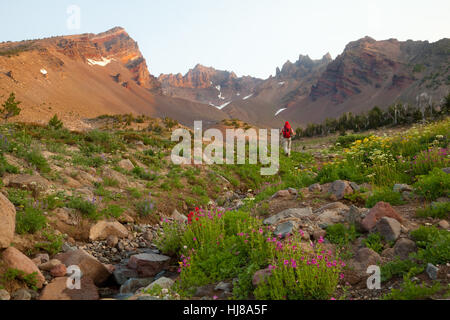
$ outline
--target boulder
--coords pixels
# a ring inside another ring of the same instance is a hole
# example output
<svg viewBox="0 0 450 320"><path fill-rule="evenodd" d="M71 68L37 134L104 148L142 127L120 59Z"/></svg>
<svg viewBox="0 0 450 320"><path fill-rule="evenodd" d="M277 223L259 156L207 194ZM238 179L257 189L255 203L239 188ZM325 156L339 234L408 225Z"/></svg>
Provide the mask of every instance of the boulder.
<svg viewBox="0 0 450 320"><path fill-rule="evenodd" d="M439 268L434 265L430 263L428 263L426 270L427 275L433 280L437 280L439 271Z"/></svg>
<svg viewBox="0 0 450 320"><path fill-rule="evenodd" d="M124 285L129 279L138 278L139 276L136 270L130 269L125 266L121 265L118 265L113 272L113 275L116 282L120 285Z"/></svg>
<svg viewBox="0 0 450 320"><path fill-rule="evenodd" d="M289 190L281 190L277 192L272 196L272 198L270 199L285 198L290 197L291 196L291 192L290 194Z"/></svg>
<svg viewBox="0 0 450 320"><path fill-rule="evenodd" d="M67 269L65 265L64 264L60 264L51 269L50 274L54 277L63 277L67 275Z"/></svg>
<svg viewBox="0 0 450 320"><path fill-rule="evenodd" d="M29 291L25 289L20 289L16 291L11 295L11 300L26 301L28 301L32 299L32 297Z"/></svg>
<svg viewBox="0 0 450 320"><path fill-rule="evenodd" d="M157 280L153 282L144 289L145 291L153 289L156 285L163 289L169 289L174 285L174 281L171 279L164 277L162 277Z"/></svg>
<svg viewBox="0 0 450 320"><path fill-rule="evenodd" d="M334 203L330 203L323 206L318 209L314 210L314 214L319 215L325 211L329 210L336 211L340 213L344 213L344 212L349 210L349 207L346 205L340 202L332 202Z"/></svg>
<svg viewBox="0 0 450 320"><path fill-rule="evenodd" d="M324 210L317 218L317 223L318 223L320 227L325 228L331 225L344 222L345 221L345 217L341 214L340 215L340 210Z"/></svg>
<svg viewBox="0 0 450 320"><path fill-rule="evenodd" d="M2 257L4 263L6 267L23 271L25 274L29 275L35 273L37 282L36 287L40 289L45 282L45 278L39 269L34 262L14 247L10 247L3 252Z"/></svg>
<svg viewBox="0 0 450 320"><path fill-rule="evenodd" d="M348 181L337 180L331 184L330 190L331 196L333 200L340 200L344 199L345 196L348 195L352 194L354 192L353 189Z"/></svg>
<svg viewBox="0 0 450 320"><path fill-rule="evenodd" d="M270 269L269 268L265 268L267 269L260 270L256 272L253 276L252 283L254 287L256 287L264 281L265 281L266 278L271 276L272 273Z"/></svg>
<svg viewBox="0 0 450 320"><path fill-rule="evenodd" d="M313 193L317 192L321 192L322 190L322 188L320 184L319 183L315 183L317 184L314 184L310 186L309 186L308 190L310 191L308 192L313 192Z"/></svg>
<svg viewBox="0 0 450 320"><path fill-rule="evenodd" d="M367 272L368 267L374 265L379 265L382 260L380 255L371 249L367 248L362 248L357 251L354 258L349 261L348 266L350 268L346 268L344 272L345 278L351 285L357 284L370 275Z"/></svg>
<svg viewBox="0 0 450 320"><path fill-rule="evenodd" d="M130 187L130 183L128 178L124 175L110 168L106 167L103 171L103 176L110 179L115 180L119 183L119 185L121 188Z"/></svg>
<svg viewBox="0 0 450 320"><path fill-rule="evenodd" d="M128 267L137 271L140 277L153 277L165 269L169 267L170 260L171 259L167 256L151 253L142 253L144 254L139 254L131 256L128 263Z"/></svg>
<svg viewBox="0 0 450 320"><path fill-rule="evenodd" d="M4 290L5 289L0 289L0 301L7 301L11 299L11 297L8 291Z"/></svg>
<svg viewBox="0 0 450 320"><path fill-rule="evenodd" d="M381 236L387 241L395 241L397 240L401 233L401 224L396 220L392 218L387 217L383 217L378 221L376 225L376 229Z"/></svg>
<svg viewBox="0 0 450 320"><path fill-rule="evenodd" d="M172 213L171 218L180 223L186 223L188 220L188 218L184 215L180 213L175 209L174 210Z"/></svg>
<svg viewBox="0 0 450 320"><path fill-rule="evenodd" d="M131 278L126 281L120 288L120 294L130 294L128 293L134 294L139 289L144 288L151 284L154 280L154 278L144 278L140 279L136 278Z"/></svg>
<svg viewBox="0 0 450 320"><path fill-rule="evenodd" d="M384 217L387 217L395 219L400 222L403 222L403 219L397 211L388 203L383 202L379 202L370 210L366 217L362 220L361 225L362 229L367 232L371 231L376 225L379 220Z"/></svg>
<svg viewBox="0 0 450 320"><path fill-rule="evenodd" d="M106 240L110 236L116 236L122 239L127 238L129 233L125 226L120 223L116 221L112 222L108 221L101 221L91 227L89 237L90 241L102 240Z"/></svg>
<svg viewBox="0 0 450 320"><path fill-rule="evenodd" d="M44 263L46 263L50 261L49 255L46 253L42 254L37 254L32 260L38 267Z"/></svg>
<svg viewBox="0 0 450 320"><path fill-rule="evenodd" d="M21 189L25 190L32 191L34 197L38 197L49 189L50 185L49 181L39 175L34 175L21 174L17 175L9 176L9 180L7 184L8 187Z"/></svg>
<svg viewBox="0 0 450 320"><path fill-rule="evenodd" d="M445 220L441 220L438 225L439 225L440 228L444 229L448 229L450 228L450 224Z"/></svg>
<svg viewBox="0 0 450 320"><path fill-rule="evenodd" d="M13 240L14 236L15 228L16 214L16 210L13 204L0 192L0 249L8 248Z"/></svg>
<svg viewBox="0 0 450 320"><path fill-rule="evenodd" d="M296 227L294 223L290 221L288 221L277 226L276 230L274 231L274 235L283 239L287 237L288 235L292 235Z"/></svg>
<svg viewBox="0 0 450 320"><path fill-rule="evenodd" d="M124 159L120 161L119 161L117 165L121 168L127 171L131 171L135 168L132 162L128 159Z"/></svg>
<svg viewBox="0 0 450 320"><path fill-rule="evenodd" d="M87 277L83 277L80 284L81 286L80 290L74 289L69 289L67 286L67 281L70 279L66 277L59 277L61 278L56 278L49 284L45 287L40 296L39 300L73 300L77 301L88 300L99 300L99 294L97 288L91 279Z"/></svg>
<svg viewBox="0 0 450 320"><path fill-rule="evenodd" d="M41 264L40 266L39 264L39 269L46 271L50 271L56 267L62 264L63 263L59 260L57 259L53 259L49 261Z"/></svg>
<svg viewBox="0 0 450 320"><path fill-rule="evenodd" d="M279 221L287 219L299 219L311 217L313 213L312 213L312 208L309 207L305 208L296 208L288 209L277 214L266 219L262 222L266 225L273 225L278 223Z"/></svg>
<svg viewBox="0 0 450 320"><path fill-rule="evenodd" d="M83 277L87 277L93 280L96 285L99 286L105 282L109 278L111 274L107 268L100 262L94 257L89 254L82 249L70 251L56 255L55 258L59 260L68 267L73 266L78 266L81 270Z"/></svg>
<svg viewBox="0 0 450 320"><path fill-rule="evenodd" d="M406 184L395 184L392 191L400 193L407 192L412 192L413 190L414 189L410 186Z"/></svg>
<svg viewBox="0 0 450 320"><path fill-rule="evenodd" d="M417 251L417 247L414 241L411 240L406 238L402 238L398 240L394 246L394 255L399 257L403 260L408 259L409 255L414 252Z"/></svg>
<svg viewBox="0 0 450 320"><path fill-rule="evenodd" d="M107 237L106 242L108 247L112 248L116 247L119 241L119 238L115 235L111 235Z"/></svg>

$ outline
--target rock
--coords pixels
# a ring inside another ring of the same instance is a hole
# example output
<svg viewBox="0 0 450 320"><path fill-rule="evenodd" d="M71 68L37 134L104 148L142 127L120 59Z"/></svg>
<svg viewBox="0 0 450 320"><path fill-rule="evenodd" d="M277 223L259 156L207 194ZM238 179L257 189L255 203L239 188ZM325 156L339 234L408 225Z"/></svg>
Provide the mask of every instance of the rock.
<svg viewBox="0 0 450 320"><path fill-rule="evenodd" d="M25 190L32 191L34 198L38 197L49 189L51 183L46 179L38 175L18 174L20 175L14 175L9 177L8 186L12 188L16 188Z"/></svg>
<svg viewBox="0 0 450 320"><path fill-rule="evenodd" d="M125 294L130 293L134 294L138 289L146 287L151 284L154 280L154 278L144 278L140 279L132 278L128 280L121 286L120 290L120 294Z"/></svg>
<svg viewBox="0 0 450 320"><path fill-rule="evenodd" d="M349 261L348 266L349 268L345 269L344 273L346 281L348 281L352 286L360 282L364 279L368 277L367 270L369 266L375 265L379 265L382 260L379 254L372 250L368 248L360 248L356 253L354 258Z"/></svg>
<svg viewBox="0 0 450 320"><path fill-rule="evenodd" d="M157 280L153 282L144 289L145 291L153 289L156 285L163 289L169 289L174 285L174 281L171 279L164 277L162 277Z"/></svg>
<svg viewBox="0 0 450 320"><path fill-rule="evenodd" d="M448 229L450 228L450 224L445 220L441 220L438 225L439 225L440 228L444 229Z"/></svg>
<svg viewBox="0 0 450 320"><path fill-rule="evenodd" d="M34 262L14 247L10 247L3 252L2 257L4 263L6 267L23 271L27 275L31 274L36 273L36 278L37 282L36 287L40 289L43 285L45 281L45 278Z"/></svg>
<svg viewBox="0 0 450 320"><path fill-rule="evenodd" d="M446 167L448 168L444 168L441 170L445 173L450 174L450 167Z"/></svg>
<svg viewBox="0 0 450 320"><path fill-rule="evenodd" d="M367 215L363 220L361 224L362 229L367 232L371 231L376 225L379 220L384 217L387 217L395 219L400 222L403 222L403 220L399 213L388 203L383 202L379 202L371 209Z"/></svg>
<svg viewBox="0 0 450 320"><path fill-rule="evenodd" d="M414 189L410 186L406 184L395 184L392 191L400 193L407 192L412 192L413 190Z"/></svg>
<svg viewBox="0 0 450 320"><path fill-rule="evenodd" d="M288 188L289 193L295 196L299 195L298 194L298 190L293 188Z"/></svg>
<svg viewBox="0 0 450 320"><path fill-rule="evenodd" d="M68 267L73 266L78 266L81 270L83 277L87 277L92 279L96 285L100 286L102 284L109 278L111 274L107 268L100 262L95 258L83 250L79 249L80 250L68 251L68 252L56 255L55 258L59 260Z"/></svg>
<svg viewBox="0 0 450 320"><path fill-rule="evenodd" d="M108 236L106 240L108 247L113 248L115 248L117 245L119 241L119 238L115 235L112 235Z"/></svg>
<svg viewBox="0 0 450 320"><path fill-rule="evenodd" d="M396 220L392 218L386 217L384 217L380 219L376 225L377 230L383 238L387 241L396 241L400 235L401 233L401 224Z"/></svg>
<svg viewBox="0 0 450 320"><path fill-rule="evenodd" d="M128 267L137 271L140 277L152 277L156 275L163 270L169 267L170 258L166 256L157 254L149 253L145 253L141 254L130 256L130 259L128 263Z"/></svg>
<svg viewBox="0 0 450 320"><path fill-rule="evenodd" d="M13 240L14 236L15 229L16 215L16 210L13 204L1 193L0 194L0 249L8 248Z"/></svg>
<svg viewBox="0 0 450 320"><path fill-rule="evenodd" d="M143 234L143 238L148 241L151 242L153 239L153 232L149 230L147 231Z"/></svg>
<svg viewBox="0 0 450 320"><path fill-rule="evenodd" d="M103 169L103 174L105 178L108 178L117 181L121 187L130 187L130 183L128 178L124 175L108 167L107 167Z"/></svg>
<svg viewBox="0 0 450 320"><path fill-rule="evenodd" d="M439 271L439 268L434 265L430 263L428 263L426 270L427 275L431 278L429 279L435 280L437 279Z"/></svg>
<svg viewBox="0 0 450 320"><path fill-rule="evenodd" d="M273 199L282 198L286 198L291 196L291 192L290 194L289 190L281 190L277 192L270 198Z"/></svg>
<svg viewBox="0 0 450 320"><path fill-rule="evenodd" d="M72 290L67 287L67 282L69 278L65 277L59 277L61 278L56 278L49 284L45 287L40 296L39 300L73 300L77 301L88 300L99 300L99 296L98 289L90 278L86 277L82 277L79 290L76 289Z"/></svg>
<svg viewBox="0 0 450 320"><path fill-rule="evenodd" d="M11 300L16 300L27 301L31 300L32 297L29 291L25 289L20 289L16 291L11 295Z"/></svg>
<svg viewBox="0 0 450 320"><path fill-rule="evenodd" d="M188 220L188 218L184 215L180 213L175 209L172 213L171 218L180 223L186 223Z"/></svg>
<svg viewBox="0 0 450 320"><path fill-rule="evenodd" d="M117 165L121 168L127 171L131 171L135 168L132 162L128 159L124 159L120 161L119 161Z"/></svg>
<svg viewBox="0 0 450 320"><path fill-rule="evenodd" d="M349 207L346 205L340 202L334 202L325 205L314 211L314 214L319 215L325 211L329 210L333 210L338 212L340 213L344 213L344 212L349 210Z"/></svg>
<svg viewBox="0 0 450 320"><path fill-rule="evenodd" d="M287 237L288 235L292 235L296 227L293 222L289 221L288 221L277 226L276 230L274 231L274 235L283 239Z"/></svg>
<svg viewBox="0 0 450 320"><path fill-rule="evenodd" d="M356 183L354 182L350 182L350 185L354 192L359 192L361 190L360 186Z"/></svg>
<svg viewBox="0 0 450 320"><path fill-rule="evenodd" d="M44 271L50 271L54 268L62 264L63 263L59 260L57 259L53 259L49 261L40 265L39 268L40 269Z"/></svg>
<svg viewBox="0 0 450 320"><path fill-rule="evenodd" d="M308 190L310 191L308 192L314 192L312 193L321 192L322 190L322 188L320 184L318 183L314 184L310 186L309 186Z"/></svg>
<svg viewBox="0 0 450 320"><path fill-rule="evenodd" d="M11 297L9 293L7 293L9 292L3 289L0 289L0 301L7 301L11 299Z"/></svg>
<svg viewBox="0 0 450 320"><path fill-rule="evenodd" d="M402 238L398 240L394 246L394 255L399 257L403 260L406 260L409 256L413 252L417 251L417 247L414 241L411 240L406 238Z"/></svg>
<svg viewBox="0 0 450 320"><path fill-rule="evenodd" d="M74 211L73 209L63 208L57 208L53 213L56 218L60 221L68 225L74 226L78 225L78 222L72 216L72 215Z"/></svg>
<svg viewBox="0 0 450 320"><path fill-rule="evenodd" d="M62 277L66 276L67 272L67 269L65 265L63 264L59 264L61 265L55 266L55 267L51 269L50 274L54 277Z"/></svg>
<svg viewBox="0 0 450 320"><path fill-rule="evenodd" d="M255 273L253 277L252 282L253 286L256 287L264 281L267 277L271 276L272 273L270 269L269 268L265 268L267 269L260 270Z"/></svg>
<svg viewBox="0 0 450 320"><path fill-rule="evenodd" d="M118 219L119 222L123 224L125 224L134 223L135 221L131 216L126 213L122 213L122 214Z"/></svg>
<svg viewBox="0 0 450 320"><path fill-rule="evenodd" d="M361 212L360 209L353 205L351 205L350 209L347 214L346 213L345 220L350 224L357 224L361 222L362 220Z"/></svg>
<svg viewBox="0 0 450 320"><path fill-rule="evenodd" d="M38 267L42 264L45 263L47 263L50 259L48 254L37 254L32 260Z"/></svg>
<svg viewBox="0 0 450 320"><path fill-rule="evenodd" d="M348 195L352 194L354 192L348 181L336 180L338 181L333 182L330 188L330 193L334 200L340 200L344 199L345 196Z"/></svg>
<svg viewBox="0 0 450 320"><path fill-rule="evenodd" d="M331 225L344 222L346 218L342 215L341 215L339 210L326 210L320 214L317 218L317 223L323 228L325 228Z"/></svg>
<svg viewBox="0 0 450 320"><path fill-rule="evenodd" d="M381 256L384 257L391 259L395 257L395 252L394 248L387 248L382 251Z"/></svg>
<svg viewBox="0 0 450 320"><path fill-rule="evenodd" d="M308 208L296 208L288 209L277 214L266 219L262 222L266 225L273 225L277 223L282 220L296 218L294 219L299 219L306 218L312 216L312 211L310 207L306 207Z"/></svg>
<svg viewBox="0 0 450 320"><path fill-rule="evenodd" d="M320 229L319 230L315 230L313 233L313 239L317 241L318 240L321 238L325 238L327 233L326 230Z"/></svg>
<svg viewBox="0 0 450 320"><path fill-rule="evenodd" d="M116 236L122 239L128 237L129 233L125 226L116 221L112 222L106 221L101 221L91 227L90 232L89 239L92 241L100 240L104 240L108 238L108 236Z"/></svg>
<svg viewBox="0 0 450 320"><path fill-rule="evenodd" d="M217 291L231 292L232 290L232 284L230 283L224 282L222 281L217 284L214 290Z"/></svg>
<svg viewBox="0 0 450 320"><path fill-rule="evenodd" d="M136 270L130 269L125 266L121 265L117 266L113 272L113 275L116 282L120 285L124 285L129 279L136 278L139 276Z"/></svg>

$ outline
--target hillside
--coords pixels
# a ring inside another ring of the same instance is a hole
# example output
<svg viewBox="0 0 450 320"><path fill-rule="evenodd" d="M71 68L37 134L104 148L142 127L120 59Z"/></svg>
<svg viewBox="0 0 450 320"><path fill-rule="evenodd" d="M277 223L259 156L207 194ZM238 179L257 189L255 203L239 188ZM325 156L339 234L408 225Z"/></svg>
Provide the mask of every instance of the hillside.
<svg viewBox="0 0 450 320"><path fill-rule="evenodd" d="M194 119L201 119L214 122L226 118L226 114L209 106L180 99L170 98L162 95L160 82L150 74L145 60L139 50L137 43L120 27L97 35L91 34L50 38L46 39L0 44L0 96L7 96L14 91L24 107L19 120L46 123L50 117L57 113L69 127L84 127L82 119L95 117L104 114L120 114L131 113L163 118L167 116L191 126Z"/></svg>

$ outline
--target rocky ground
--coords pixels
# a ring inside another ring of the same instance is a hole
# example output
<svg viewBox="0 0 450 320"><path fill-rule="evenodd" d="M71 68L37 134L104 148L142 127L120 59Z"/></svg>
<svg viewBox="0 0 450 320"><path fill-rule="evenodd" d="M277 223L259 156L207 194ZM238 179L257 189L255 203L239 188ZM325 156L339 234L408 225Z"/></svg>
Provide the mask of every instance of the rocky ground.
<svg viewBox="0 0 450 320"><path fill-rule="evenodd" d="M16 214L19 210L8 198L10 188L30 191L36 197L62 191L69 195L77 194L90 201L96 198L96 184L111 179L118 183L104 188L113 194L120 194L132 202L130 188L146 190L143 180L125 174L137 166L144 167L134 155L144 149L143 144L138 142L115 162L120 171L107 164L100 170L93 168L69 166L67 160L80 150L69 145L67 153L43 152L51 167L51 171L59 173L59 179L47 179L23 160L11 154L4 154L9 163L21 168L21 173L4 175L3 180L4 187L0 196L0 247L1 253L0 274L7 275L10 270L21 270L25 275L34 274L36 281L32 286L21 277L9 277L0 290L0 300L79 300L118 299L144 300L181 298L174 288L175 282L178 278L178 257L162 255L157 246L158 236L161 232L161 223L152 219L143 219L130 207L117 218L104 217L98 221L92 221L80 215L79 210L62 206L49 210L43 208L48 224L62 240L60 251L51 253L36 249L35 245L43 236L15 233ZM314 184L306 188L281 190L254 207L252 213L273 229L274 235L282 238L298 229L303 230L305 243L325 238L325 246L334 252L342 249L327 240L327 227L337 224L357 225L361 235L347 246L345 279L339 286L340 295L346 299L378 299L401 284L402 278L395 277L382 285L381 290L368 290L366 283L368 266L393 261L396 256L406 259L409 254L417 250L416 244L410 237L410 231L424 225L450 230L449 219L419 218L414 214L421 201L411 196L412 187L407 185L396 185L393 190L402 194L407 204L395 207L381 201L370 210L352 201L347 197L364 188L370 191L371 185L359 185L353 182L340 180L326 184ZM215 201L210 201L207 207L223 207L230 210L238 209L258 195L255 191L234 190L224 177L220 194ZM226 299L231 297L235 278L230 280L199 288L192 299ZM445 285L450 284L450 264L442 265L428 265L426 271L416 276L415 280L429 282L438 280ZM182 223L186 222L189 211L186 205L174 206L167 205L158 210L159 216ZM373 231L378 232L387 242L380 254L366 247L362 241ZM82 275L81 290L67 290L67 283L73 271L73 266L79 266ZM255 275L253 284L257 284L263 270ZM448 202L449 198L440 198L437 202ZM171 202L163 197L163 201Z"/></svg>

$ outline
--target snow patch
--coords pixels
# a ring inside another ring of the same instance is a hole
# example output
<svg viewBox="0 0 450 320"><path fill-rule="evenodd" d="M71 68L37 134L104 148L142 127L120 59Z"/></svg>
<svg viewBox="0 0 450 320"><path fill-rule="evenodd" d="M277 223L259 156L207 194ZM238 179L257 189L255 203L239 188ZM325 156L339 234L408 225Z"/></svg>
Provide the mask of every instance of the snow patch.
<svg viewBox="0 0 450 320"><path fill-rule="evenodd" d="M278 84L281 86L282 86L286 83L284 82L279 82Z"/></svg>
<svg viewBox="0 0 450 320"><path fill-rule="evenodd" d="M41 74L45 75L49 74L48 73L46 69L42 69L40 70Z"/></svg>
<svg viewBox="0 0 450 320"><path fill-rule="evenodd" d="M275 116L279 115L280 113L286 110L287 110L287 108L283 108L279 110L275 113Z"/></svg>
<svg viewBox="0 0 450 320"><path fill-rule="evenodd" d="M105 66L109 64L112 60L113 59L109 59L102 57L102 60L98 61L99 60L87 59L89 65L93 66L96 65L104 67Z"/></svg>
<svg viewBox="0 0 450 320"><path fill-rule="evenodd" d="M216 108L220 110L224 108L229 105L232 101L228 101L230 102L227 102L219 106L217 106L210 102L209 105Z"/></svg>
<svg viewBox="0 0 450 320"><path fill-rule="evenodd" d="M238 93L235 95L239 96L242 94Z"/></svg>
<svg viewBox="0 0 450 320"><path fill-rule="evenodd" d="M246 100L252 97L253 95L253 93L243 98L243 100Z"/></svg>

